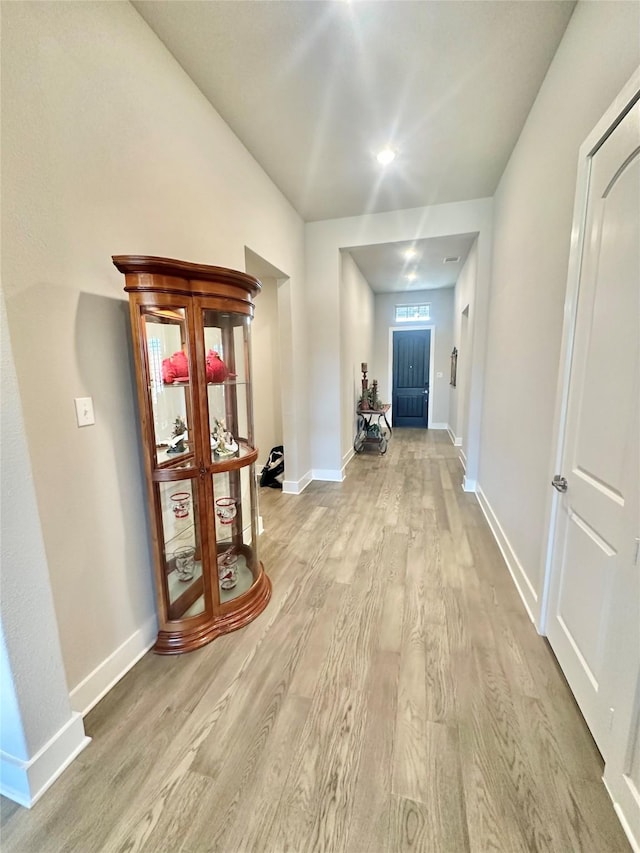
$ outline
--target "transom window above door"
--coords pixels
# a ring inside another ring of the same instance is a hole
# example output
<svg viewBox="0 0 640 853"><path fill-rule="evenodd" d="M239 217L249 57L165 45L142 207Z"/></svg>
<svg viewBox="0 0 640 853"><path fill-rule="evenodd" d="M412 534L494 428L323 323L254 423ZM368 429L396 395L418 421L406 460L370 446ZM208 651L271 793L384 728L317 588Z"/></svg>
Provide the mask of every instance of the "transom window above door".
<svg viewBox="0 0 640 853"><path fill-rule="evenodd" d="M410 322L421 321L430 319L430 303L422 303L424 304L402 305L395 305L395 322Z"/></svg>

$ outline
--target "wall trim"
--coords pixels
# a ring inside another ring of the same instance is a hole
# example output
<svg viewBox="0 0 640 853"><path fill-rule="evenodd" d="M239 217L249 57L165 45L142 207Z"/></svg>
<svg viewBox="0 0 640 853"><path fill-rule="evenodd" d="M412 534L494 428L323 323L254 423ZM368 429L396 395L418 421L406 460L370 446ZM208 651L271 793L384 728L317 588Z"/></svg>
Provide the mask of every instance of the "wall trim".
<svg viewBox="0 0 640 853"><path fill-rule="evenodd" d="M475 493L477 489L477 484L476 480L469 478L465 475L463 479L463 491L473 493ZM466 465L465 468L466 471Z"/></svg>
<svg viewBox="0 0 640 853"><path fill-rule="evenodd" d="M428 427L428 429L435 430L445 430L445 431L449 429L448 424L439 422L434 422L436 423L430 423Z"/></svg>
<svg viewBox="0 0 640 853"><path fill-rule="evenodd" d="M612 798L614 809L632 849L633 853L640 853L640 842L634 835L630 825L626 818L624 812L619 803ZM611 793L606 785L605 786L611 797Z"/></svg>
<svg viewBox="0 0 640 853"><path fill-rule="evenodd" d="M616 800L606 776L606 768L605 774L601 779L612 802L614 809L632 849L633 853L640 853L640 838L636 837L620 803Z"/></svg>
<svg viewBox="0 0 640 853"><path fill-rule="evenodd" d="M296 481L284 479L282 493L296 495L301 493L309 484L313 480L312 472L308 471L303 476L303 477Z"/></svg>
<svg viewBox="0 0 640 853"><path fill-rule="evenodd" d="M335 469L312 469L313 480L336 482L342 482L344 479L344 468L339 470Z"/></svg>
<svg viewBox="0 0 640 853"><path fill-rule="evenodd" d="M344 454L343 459L342 470L343 480L345 476L346 469L350 461L355 457L355 451L352 445L346 454Z"/></svg>
<svg viewBox="0 0 640 853"><path fill-rule="evenodd" d="M478 501L497 544L500 550L519 594L531 621L537 626L534 613L537 609L538 597L503 529L494 511L480 485L476 484L476 493Z"/></svg>
<svg viewBox="0 0 640 853"><path fill-rule="evenodd" d="M146 621L142 627L136 631L106 658L70 692L70 698L72 709L83 716L87 714L138 661L154 644L157 636L157 621L155 615Z"/></svg>
<svg viewBox="0 0 640 853"><path fill-rule="evenodd" d="M457 437L449 425L445 428L447 429L450 439L452 443L455 447L462 447L462 437Z"/></svg>
<svg viewBox="0 0 640 853"><path fill-rule="evenodd" d="M76 712L72 712L71 717L45 745L28 761L21 760L0 751L0 793L22 806L30 809L79 754L92 740L85 734L82 716Z"/></svg>

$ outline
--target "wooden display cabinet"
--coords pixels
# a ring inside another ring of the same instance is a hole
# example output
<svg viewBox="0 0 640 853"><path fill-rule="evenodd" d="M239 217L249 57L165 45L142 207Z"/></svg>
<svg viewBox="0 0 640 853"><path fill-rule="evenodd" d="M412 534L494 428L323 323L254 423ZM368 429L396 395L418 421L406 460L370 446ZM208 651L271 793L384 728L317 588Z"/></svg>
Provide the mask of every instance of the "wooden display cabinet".
<svg viewBox="0 0 640 853"><path fill-rule="evenodd" d="M258 452L254 442L251 387L250 324L254 309L252 297L261 289L257 278L232 270L149 256L113 256L113 263L124 276L129 299L157 596L159 631L154 650L162 655L190 651L248 623L268 605L272 586L258 558L258 520L255 464Z"/></svg>

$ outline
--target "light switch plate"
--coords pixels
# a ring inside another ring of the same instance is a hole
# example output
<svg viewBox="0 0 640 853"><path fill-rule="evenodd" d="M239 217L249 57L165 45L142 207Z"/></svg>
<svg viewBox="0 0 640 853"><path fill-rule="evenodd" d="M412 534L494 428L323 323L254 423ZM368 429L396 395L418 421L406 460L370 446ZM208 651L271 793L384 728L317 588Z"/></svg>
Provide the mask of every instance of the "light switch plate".
<svg viewBox="0 0 640 853"><path fill-rule="evenodd" d="M92 397L85 397L81 398L74 398L78 428L81 427L95 424L95 420Z"/></svg>

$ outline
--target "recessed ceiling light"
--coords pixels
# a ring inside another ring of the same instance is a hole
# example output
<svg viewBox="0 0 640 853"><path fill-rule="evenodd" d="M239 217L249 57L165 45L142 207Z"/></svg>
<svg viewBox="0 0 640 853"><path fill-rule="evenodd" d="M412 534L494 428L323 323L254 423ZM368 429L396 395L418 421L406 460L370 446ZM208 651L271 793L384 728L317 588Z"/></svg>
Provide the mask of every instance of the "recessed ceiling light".
<svg viewBox="0 0 640 853"><path fill-rule="evenodd" d="M414 258L417 254L417 250L413 247L409 247L403 253L405 258L409 259Z"/></svg>
<svg viewBox="0 0 640 853"><path fill-rule="evenodd" d="M394 151L391 148L387 147L378 152L376 157L377 161L382 165L387 165L394 160L396 155Z"/></svg>
<svg viewBox="0 0 640 853"><path fill-rule="evenodd" d="M410 272L412 273L407 274L406 278L410 281L414 281L417 277L417 274L414 272Z"/></svg>

